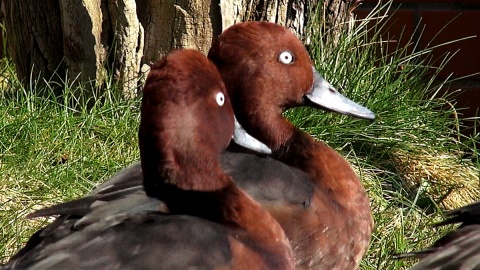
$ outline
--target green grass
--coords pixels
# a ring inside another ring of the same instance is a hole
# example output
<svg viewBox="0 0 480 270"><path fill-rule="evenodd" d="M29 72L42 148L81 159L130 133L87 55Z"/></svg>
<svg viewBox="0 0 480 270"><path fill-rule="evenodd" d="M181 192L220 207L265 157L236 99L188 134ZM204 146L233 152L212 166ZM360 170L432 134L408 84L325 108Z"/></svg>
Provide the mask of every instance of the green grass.
<svg viewBox="0 0 480 270"><path fill-rule="evenodd" d="M453 116L456 112L447 101L453 98L434 94L447 81L437 81L435 77L451 55L439 60L427 57L430 50L413 50L414 42L407 48L396 48L393 53L386 46L397 46L378 35L386 20L381 20L373 26L364 21L342 35L337 45L325 44L321 38L324 34L319 29L321 13L317 11L311 22L310 53L317 67L328 80L350 98L372 109L379 116L374 123L305 108L290 110L284 114L296 125L338 150L350 161L361 177L370 197L376 225L370 249L361 265L361 269L406 269L412 262L390 260L392 254L424 248L451 228L433 228L428 224L442 216L438 209L445 207L445 202L438 199L446 191L434 189L440 179L454 179L464 185L469 178L465 171L476 173L477 182L479 165L464 157L464 153L471 152L471 156L478 155L471 143L477 139L462 138L457 129L462 127L463 122ZM69 107L77 101L73 94L77 90L72 82L65 90L65 98L55 103L50 96L37 97L32 91L53 92L53 88L39 89L33 85L26 89L17 81L11 63L4 59L0 62L1 79L0 88L0 186L0 261L6 261L44 221L26 221L23 216L38 208L79 197L88 192L93 186L139 158L136 139L139 120L139 99L126 101L112 97L113 82L103 96L94 98L91 109L76 110ZM374 12L371 17L382 17L389 5ZM423 174L413 168L421 168L429 174Z"/></svg>
<svg viewBox="0 0 480 270"><path fill-rule="evenodd" d="M452 107L453 97L439 94L440 87L448 87L449 80L438 80L437 75L453 55L446 55L440 59L432 59L430 54L433 48L419 49L411 37L397 35L394 39L407 41L408 47L397 47L400 42L390 42L382 33L387 24L390 2L378 6L365 21L356 22L355 26L341 35L337 44L325 43L323 37L329 34L321 31L322 13L318 9L312 19L310 29L310 54L318 69L328 81L342 90L346 96L368 107L377 114L377 119L374 123L310 109L290 110L286 114L295 124L343 153L359 172L370 197L375 223L375 229L369 252L361 265L361 269L406 269L413 264L409 261L396 261L391 259L392 254L422 249L452 228L433 228L428 225L441 216L439 209L463 205L476 200L480 197L478 184L479 168L472 160L463 158L467 152L472 157L479 156L472 143L478 138L465 138L457 131L465 125L465 120L458 119L458 111ZM421 37L423 29L420 25L416 31Z"/></svg>
<svg viewBox="0 0 480 270"><path fill-rule="evenodd" d="M22 87L20 83L14 80L12 81L5 80L2 85L0 101L0 161L0 220L1 233L0 238L0 261L5 261L43 222L25 220L24 216L34 209L79 197L86 193L100 180L105 179L122 168L139 159L136 136L139 120L139 100L125 101L113 100L98 102L91 109L77 111L66 106L73 102L73 96L67 97L59 103L53 101L52 97L37 97ZM5 67L2 78L14 78L10 63L4 60L1 64ZM72 93L74 89L66 89L66 93Z"/></svg>

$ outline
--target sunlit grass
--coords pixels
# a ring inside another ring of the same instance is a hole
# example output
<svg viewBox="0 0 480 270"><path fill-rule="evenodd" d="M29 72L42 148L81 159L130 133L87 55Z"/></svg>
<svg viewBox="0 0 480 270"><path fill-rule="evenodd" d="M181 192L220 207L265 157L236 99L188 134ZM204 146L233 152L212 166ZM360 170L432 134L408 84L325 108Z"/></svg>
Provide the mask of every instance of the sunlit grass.
<svg viewBox="0 0 480 270"><path fill-rule="evenodd" d="M472 143L478 138L465 138L459 133L465 120L459 119L457 109L453 107L455 97L439 94L440 88L448 86L449 80L438 80L437 75L453 55L446 55L440 59L431 59L432 48L419 49L412 38L401 35L395 37L396 43L384 35L390 2L378 6L365 20L352 23L350 29L341 34L337 44L325 43L323 28L317 26L322 23L322 11L317 9L310 26L310 53L317 67L324 77L351 99L366 106L377 114L375 123L310 109L295 109L285 113L295 124L341 152L354 166L361 177L370 197L375 221L375 229L369 252L361 265L361 269L407 269L413 262L391 260L391 254L423 249L451 228L433 228L429 225L441 216L441 209L456 207L478 200L480 196L478 164L473 162L478 154ZM423 26L419 25L416 30L418 35L422 34ZM406 41L407 47L399 47L401 39Z"/></svg>
<svg viewBox="0 0 480 270"><path fill-rule="evenodd" d="M458 131L463 125L452 105L452 97L438 95L437 90L449 82L436 80L436 75L452 55L440 60L428 58L429 50L412 50L416 45L412 42L409 48L402 48L380 36L380 30L385 22L385 18L374 25L362 22L343 34L336 45L324 43L317 26L309 38L311 55L319 71L348 97L372 109L377 115L377 121L370 122L304 108L292 110L285 113L296 125L338 150L351 162L362 179L370 197L376 225L370 249L362 263L361 269L406 269L412 262L391 260L391 254L420 249L429 245L449 228L433 228L428 224L441 217L439 209L468 203L467 199L442 199L450 193L447 185L467 187L470 201L478 194L478 164L471 162L478 153L473 144L477 138L463 138ZM76 83L66 83L65 96L60 101L48 95L55 87L47 84L45 88L37 89L33 83L27 90L16 79L11 63L4 59L0 63L0 183L0 261L4 261L27 240L30 235L45 223L25 220L24 216L34 209L82 196L96 184L139 158L136 139L139 117L139 99L126 101L114 97L108 88L103 96L95 97L89 109L72 109L71 104L75 103ZM389 4L371 14L370 19L383 16ZM315 27L320 23L321 13L317 13L311 21ZM33 94L39 90L47 93L43 98ZM439 181L446 187L437 190ZM388 50L388 46L394 46L395 50ZM421 35L422 26L417 29Z"/></svg>
<svg viewBox="0 0 480 270"><path fill-rule="evenodd" d="M22 87L20 83L10 78L15 78L10 66L6 68L3 77L13 81L5 80L0 91L0 147L0 226L0 262L11 256L42 223L38 221L24 219L25 215L35 209L81 196L87 192L99 181L106 178L139 158L136 139L139 116L139 99L130 101L100 99L91 109L75 110L67 106L73 101L67 97L58 104L52 96L38 97ZM6 66L11 64L4 60L2 64ZM73 89L66 89L67 93Z"/></svg>

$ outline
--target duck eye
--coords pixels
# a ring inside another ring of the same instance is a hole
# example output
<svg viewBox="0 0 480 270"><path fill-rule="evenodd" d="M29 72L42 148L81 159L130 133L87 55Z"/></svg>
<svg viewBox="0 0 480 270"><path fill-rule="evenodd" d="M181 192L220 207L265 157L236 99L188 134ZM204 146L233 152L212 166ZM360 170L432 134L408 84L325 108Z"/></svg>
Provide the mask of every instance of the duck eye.
<svg viewBox="0 0 480 270"><path fill-rule="evenodd" d="M223 106L224 102L225 102L225 98L223 93L220 92L216 94L216 101L219 106Z"/></svg>
<svg viewBox="0 0 480 270"><path fill-rule="evenodd" d="M279 56L279 61L284 64L290 64L294 62L294 57L292 53L288 51L283 51Z"/></svg>

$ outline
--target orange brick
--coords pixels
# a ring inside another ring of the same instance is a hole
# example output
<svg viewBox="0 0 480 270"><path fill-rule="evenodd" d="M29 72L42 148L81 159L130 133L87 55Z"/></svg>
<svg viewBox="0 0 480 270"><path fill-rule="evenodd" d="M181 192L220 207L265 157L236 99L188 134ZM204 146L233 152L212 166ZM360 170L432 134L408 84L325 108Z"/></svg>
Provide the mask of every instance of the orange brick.
<svg viewBox="0 0 480 270"><path fill-rule="evenodd" d="M455 98L456 102L455 106L458 110L459 117L462 119L476 117L477 115L480 116L480 81L477 81L477 88L461 87L451 87L449 91L452 91L459 88L462 89ZM462 133L467 136L473 135L475 121L464 121L464 126L462 129ZM480 133L480 127L477 127L476 133ZM480 148L480 143L476 146Z"/></svg>
<svg viewBox="0 0 480 270"><path fill-rule="evenodd" d="M450 3L454 4L469 3L478 3L478 0L394 0L393 3ZM378 1L380 0L365 0L362 2L371 4L380 2ZM385 3L387 1L385 0L381 2Z"/></svg>
<svg viewBox="0 0 480 270"><path fill-rule="evenodd" d="M456 11L421 11L420 14L426 26L425 30L421 39L421 47L432 46L469 36L480 35L480 30L478 27L480 24L480 11L471 11L460 14ZM477 37L457 42L434 49L434 56L439 57L447 53L453 53L459 50L457 54L450 61L446 66L441 74L442 77L448 76L452 71L455 77L465 76L473 73L480 72L480 38ZM480 80L480 74L474 77ZM445 30L440 31L446 24ZM458 17L452 21L457 15Z"/></svg>
<svg viewBox="0 0 480 270"><path fill-rule="evenodd" d="M395 12L390 12L389 14L390 18L388 19L387 24L382 30L382 37L386 40L390 40L389 49L391 53L394 50L398 47L405 47L408 43L413 34L415 27L415 12L413 11L398 10ZM366 18L370 11L362 9L354 11L358 19L362 19ZM369 25L371 28L375 22L373 21Z"/></svg>
<svg viewBox="0 0 480 270"><path fill-rule="evenodd" d="M457 102L456 107L462 109L458 112L462 114L462 118L469 117L476 117L477 111L480 107L480 81L478 88L463 88L455 98L456 102Z"/></svg>

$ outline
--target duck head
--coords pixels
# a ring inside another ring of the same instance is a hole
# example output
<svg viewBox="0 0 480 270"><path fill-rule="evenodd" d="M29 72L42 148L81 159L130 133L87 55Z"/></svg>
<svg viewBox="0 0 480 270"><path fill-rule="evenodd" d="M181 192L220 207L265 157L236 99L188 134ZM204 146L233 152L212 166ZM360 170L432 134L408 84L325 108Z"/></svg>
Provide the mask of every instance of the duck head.
<svg viewBox="0 0 480 270"><path fill-rule="evenodd" d="M225 186L228 180L219 166L220 154L232 139L238 144L258 153L271 153L270 149L262 143L250 136L234 118L232 106L220 74L214 64L198 51L187 50L173 52L156 63L152 67L143 90L143 98L141 108L141 121L138 135L140 152L144 177L144 185L147 195L154 197L159 184L170 184L185 190L207 191L218 190Z"/></svg>
<svg viewBox="0 0 480 270"><path fill-rule="evenodd" d="M238 120L250 134L259 139L273 149L286 139L292 126L283 119L282 113L285 109L301 106L311 106L366 119L374 119L374 114L366 108L344 97L316 71L306 49L290 30L277 24L266 22L249 22L235 25L224 31L213 43L208 56L219 68L230 96L234 102L233 106ZM276 130L268 130L275 125Z"/></svg>
<svg viewBox="0 0 480 270"><path fill-rule="evenodd" d="M221 77L214 64L199 52L190 50L173 52L152 66L143 90L143 98L141 106L141 121L138 135L142 168L144 175L144 185L147 195L153 196L159 184L170 184L185 190L210 191L219 189L225 186L228 182L218 164L221 151L229 144L234 128L234 118L231 104Z"/></svg>

